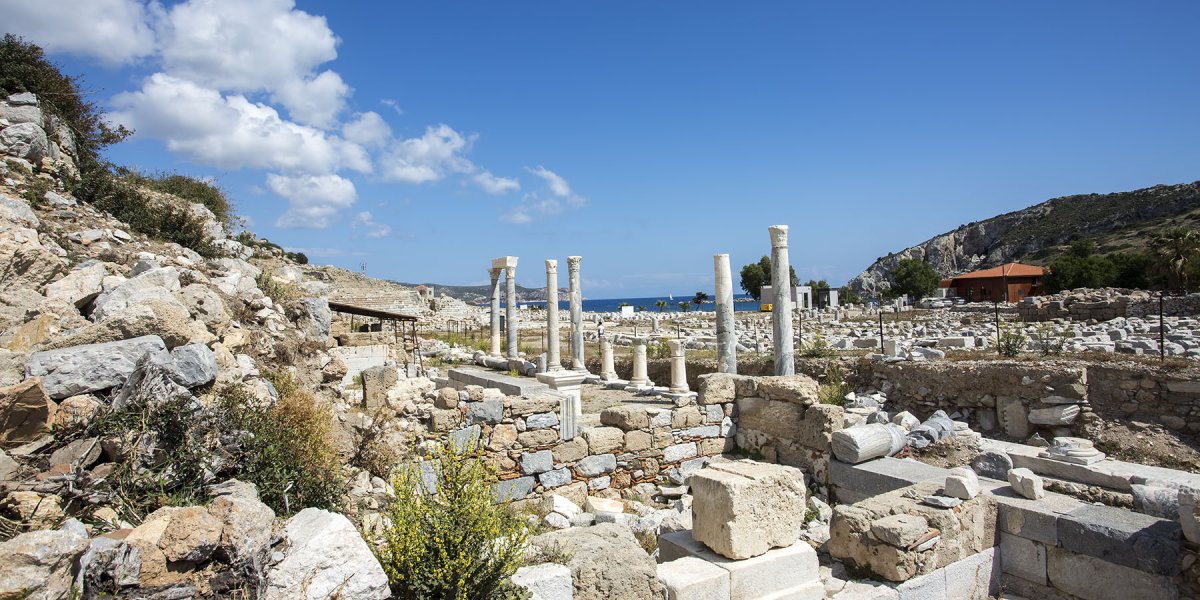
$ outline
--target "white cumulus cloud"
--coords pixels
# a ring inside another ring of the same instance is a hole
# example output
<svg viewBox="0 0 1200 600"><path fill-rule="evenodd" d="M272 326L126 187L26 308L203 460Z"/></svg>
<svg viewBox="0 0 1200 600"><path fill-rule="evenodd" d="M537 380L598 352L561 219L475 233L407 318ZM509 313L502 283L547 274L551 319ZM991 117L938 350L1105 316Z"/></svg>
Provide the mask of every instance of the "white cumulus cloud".
<svg viewBox="0 0 1200 600"><path fill-rule="evenodd" d="M392 133L390 127L378 113L371 111L356 114L353 119L342 125L342 134L345 139L366 147L378 147L384 145L391 139Z"/></svg>
<svg viewBox="0 0 1200 600"><path fill-rule="evenodd" d="M225 168L268 168L311 173L330 173L342 167L363 172L371 171L370 159L362 147L314 128L284 120L273 107L249 101L241 95L223 96L218 92L186 80L159 73L148 77L140 91L119 94L113 100L113 119L137 130L139 135L147 135L163 139L170 150L197 162Z"/></svg>
<svg viewBox="0 0 1200 600"><path fill-rule="evenodd" d="M545 188L526 193L518 204L512 207L500 217L502 221L517 224L528 223L538 218L560 215L568 210L580 208L587 204L587 199L573 191L566 179L541 165L536 167L527 167L526 170L545 181Z"/></svg>
<svg viewBox="0 0 1200 600"><path fill-rule="evenodd" d="M267 185L275 194L286 199L289 203L289 209L277 219L276 226L286 228L323 228L328 227L338 212L353 205L356 200L356 190L353 182L337 175L320 175L288 176L270 173L267 177Z"/></svg>
<svg viewBox="0 0 1200 600"><path fill-rule="evenodd" d="M501 195L521 189L519 181L513 178L508 178L496 176L487 170L482 170L472 176L472 181L487 193L495 195Z"/></svg>
<svg viewBox="0 0 1200 600"><path fill-rule="evenodd" d="M93 57L105 64L118 65L151 55L155 49L155 33L150 24L157 5L149 6L138 0L0 0L0 12L4 21L0 29L23 37L50 52L60 52Z"/></svg>
<svg viewBox="0 0 1200 600"><path fill-rule="evenodd" d="M394 143L387 153L381 158L381 175L389 180L418 184L441 180L449 173L468 173L474 169L473 164L462 155L469 147L471 141L447 125L440 124L435 126L429 126L421 137L404 139Z"/></svg>

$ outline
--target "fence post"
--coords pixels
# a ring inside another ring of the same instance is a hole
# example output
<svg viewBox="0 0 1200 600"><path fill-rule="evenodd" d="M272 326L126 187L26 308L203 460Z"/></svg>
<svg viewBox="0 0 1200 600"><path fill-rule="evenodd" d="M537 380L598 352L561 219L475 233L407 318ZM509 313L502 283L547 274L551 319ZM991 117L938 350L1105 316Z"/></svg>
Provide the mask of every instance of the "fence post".
<svg viewBox="0 0 1200 600"><path fill-rule="evenodd" d="M1159 302L1159 342L1160 362L1165 361L1165 338L1164 315L1164 296L1165 292L1160 291Z"/></svg>
<svg viewBox="0 0 1200 600"><path fill-rule="evenodd" d="M880 352L883 353L885 352L884 347L884 340L883 317L883 308L881 303L879 314L879 325L880 347Z"/></svg>

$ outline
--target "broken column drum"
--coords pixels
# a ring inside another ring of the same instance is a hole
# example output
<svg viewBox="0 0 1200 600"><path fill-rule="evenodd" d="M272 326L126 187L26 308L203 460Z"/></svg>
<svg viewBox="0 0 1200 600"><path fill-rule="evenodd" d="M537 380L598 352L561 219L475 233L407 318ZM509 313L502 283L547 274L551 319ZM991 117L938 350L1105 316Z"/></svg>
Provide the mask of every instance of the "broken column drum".
<svg viewBox="0 0 1200 600"><path fill-rule="evenodd" d="M507 358L512 359L518 358L519 347L518 342L517 297L515 275L516 261L514 257L511 265L505 267L506 279L506 312L507 334Z"/></svg>
<svg viewBox="0 0 1200 600"><path fill-rule="evenodd" d="M737 370L736 348L737 340L735 331L733 293L730 263L728 254L716 254L714 258L715 300L715 313L718 356L717 367L717 372L736 374Z"/></svg>
<svg viewBox="0 0 1200 600"><path fill-rule="evenodd" d="M855 464L872 459L895 454L906 445L905 431L901 428L891 424L867 424L842 429L833 433L831 446L834 456L841 462Z"/></svg>
<svg viewBox="0 0 1200 600"><path fill-rule="evenodd" d="M670 366L671 381L670 383L669 392L682 394L689 391L686 374L686 360L684 350L684 343L680 340L669 340L669 344L671 353Z"/></svg>
<svg viewBox="0 0 1200 600"><path fill-rule="evenodd" d="M490 334L489 355L497 357L501 355L500 326L500 298L499 279L503 269L494 267L489 269L490 283Z"/></svg>
<svg viewBox="0 0 1200 600"><path fill-rule="evenodd" d="M582 297L580 283L580 256L568 256L569 280L569 310L571 325L570 337L571 369L579 371L586 371L584 360L583 327L582 318Z"/></svg>
<svg viewBox="0 0 1200 600"><path fill-rule="evenodd" d="M605 381L612 381L618 379L615 369L615 364L613 350L611 341L606 336L601 338L600 344L601 346L601 357L602 363L600 376Z"/></svg>
<svg viewBox="0 0 1200 600"><path fill-rule="evenodd" d="M632 376L630 382L631 386L648 386L650 383L647 373L647 357L646 338L635 338L633 341L633 357Z"/></svg>
<svg viewBox="0 0 1200 600"><path fill-rule="evenodd" d="M562 363L560 353L559 325L558 314L558 292L557 261L548 258L545 262L547 281L546 285L547 311L547 338L548 342L547 355L547 369L551 371L562 370Z"/></svg>
<svg viewBox="0 0 1200 600"><path fill-rule="evenodd" d="M788 252L788 226L784 225L769 226L772 248L772 290L774 295L772 311L774 356L775 375L793 375L795 370L792 319L790 260Z"/></svg>

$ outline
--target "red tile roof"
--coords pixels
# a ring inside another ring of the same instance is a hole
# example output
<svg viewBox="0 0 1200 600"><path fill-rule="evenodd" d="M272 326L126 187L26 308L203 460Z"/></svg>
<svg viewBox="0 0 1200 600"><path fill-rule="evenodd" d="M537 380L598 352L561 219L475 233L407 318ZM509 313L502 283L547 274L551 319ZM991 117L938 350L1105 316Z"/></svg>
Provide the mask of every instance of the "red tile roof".
<svg viewBox="0 0 1200 600"><path fill-rule="evenodd" d="M953 279L972 279L1014 277L1040 277L1044 275L1044 268L1036 266L1022 264L1013 262L1005 264L998 267L962 274L954 277Z"/></svg>

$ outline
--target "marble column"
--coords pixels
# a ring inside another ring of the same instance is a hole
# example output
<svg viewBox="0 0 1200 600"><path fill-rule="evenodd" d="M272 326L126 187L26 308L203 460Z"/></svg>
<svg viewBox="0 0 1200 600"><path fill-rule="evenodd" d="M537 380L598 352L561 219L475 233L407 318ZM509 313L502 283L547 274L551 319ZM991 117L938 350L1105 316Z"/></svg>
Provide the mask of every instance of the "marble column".
<svg viewBox="0 0 1200 600"><path fill-rule="evenodd" d="M641 387L650 386L650 381L647 374L647 355L646 338L639 337L633 339L633 357L632 376L630 382L630 386Z"/></svg>
<svg viewBox="0 0 1200 600"><path fill-rule="evenodd" d="M680 340L669 340L668 343L670 347L671 354L670 363L670 370L671 380L668 392L681 394L689 391L686 374L686 362L684 350L684 343Z"/></svg>
<svg viewBox="0 0 1200 600"><path fill-rule="evenodd" d="M729 254L716 254L714 258L716 337L718 350L718 372L736 374L737 370L736 348L737 342L734 319L733 292Z"/></svg>
<svg viewBox="0 0 1200 600"><path fill-rule="evenodd" d="M582 297L580 283L580 256L568 256L569 278L569 310L571 325L569 342L571 355L571 366L573 370L586 372L584 357L583 328L582 315Z"/></svg>
<svg viewBox="0 0 1200 600"><path fill-rule="evenodd" d="M514 257L509 265L505 267L506 281L506 316L507 338L507 351L506 356L510 359L518 359L518 332L517 303L516 282L515 278L516 258Z"/></svg>
<svg viewBox="0 0 1200 600"><path fill-rule="evenodd" d="M547 329L548 346L547 351L547 370L552 371L562 370L562 363L560 353L558 291L557 260L547 259L545 263L546 267Z"/></svg>
<svg viewBox="0 0 1200 600"><path fill-rule="evenodd" d="M772 249L772 290L774 294L772 313L775 375L793 375L795 367L794 362L794 341L793 337L790 262L788 251L788 225L776 225L769 227Z"/></svg>
<svg viewBox="0 0 1200 600"><path fill-rule="evenodd" d="M601 339L601 379L605 381L615 381L618 377L615 368L615 363L613 349L611 341L606 336Z"/></svg>
<svg viewBox="0 0 1200 600"><path fill-rule="evenodd" d="M500 268L489 268L490 282L490 336L489 355L497 357L501 356L500 325L500 297L499 278L504 269Z"/></svg>

